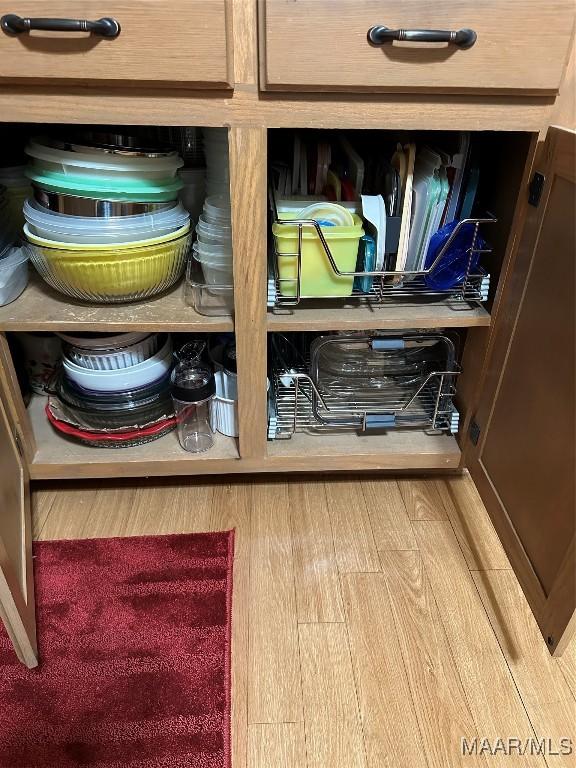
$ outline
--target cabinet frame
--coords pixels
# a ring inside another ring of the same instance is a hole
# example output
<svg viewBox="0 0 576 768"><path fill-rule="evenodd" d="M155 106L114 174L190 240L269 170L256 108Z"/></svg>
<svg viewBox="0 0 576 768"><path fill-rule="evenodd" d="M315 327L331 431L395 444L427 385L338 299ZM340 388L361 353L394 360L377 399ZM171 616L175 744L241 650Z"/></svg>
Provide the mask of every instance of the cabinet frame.
<svg viewBox="0 0 576 768"><path fill-rule="evenodd" d="M403 433L400 441L391 434L386 445L367 448L357 441L352 450L334 437L318 443L305 438L272 445L266 443L266 334L275 327L266 314L266 129L280 127L378 128L396 130L478 130L521 131L545 136L554 102L553 95L534 96L402 94L276 94L259 92L258 69L257 0L232 0L234 92L228 94L186 90L170 84L163 88L148 86L135 90L127 86L82 88L75 84L66 87L0 84L0 121L48 123L227 126L229 130L235 259L234 272L237 305L235 322L190 315L147 318L144 312L133 319L119 308L100 309L92 329L121 328L172 331L236 330L239 354L240 434L238 455L162 458L152 450L151 457L125 461L126 453L107 459L77 455L64 464L51 447L36 440L33 420L23 405L3 331L86 328L87 317L59 315L58 302L30 307L26 315L5 320L11 311L0 312L0 392L8 417L23 447L26 489L30 479L166 476L262 472L351 471L425 471L458 472L469 459L470 443L465 429L462 439L463 456L454 439L424 440L416 433ZM476 343L481 351L474 372L479 373L492 354L493 328L483 317L475 320L466 346L469 360ZM519 200L500 278L502 285L513 265L526 202ZM302 329L337 330L346 322L326 315L303 320ZM468 416L472 413L477 391L472 385L465 396ZM409 318L388 320L386 328L406 328ZM535 138L524 168L524 180L528 178L536 142ZM502 537L509 554L515 546ZM27 553L31 564L31 542L26 539ZM507 312L504 303L497 312ZM425 327L433 327L433 317ZM25 661L33 663L33 653Z"/></svg>

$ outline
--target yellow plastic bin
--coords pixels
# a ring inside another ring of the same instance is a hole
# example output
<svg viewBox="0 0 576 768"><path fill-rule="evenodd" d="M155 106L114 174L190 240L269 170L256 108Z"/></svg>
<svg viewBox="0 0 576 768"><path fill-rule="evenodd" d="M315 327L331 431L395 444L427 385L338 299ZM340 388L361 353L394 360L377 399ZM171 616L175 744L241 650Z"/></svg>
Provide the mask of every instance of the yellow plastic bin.
<svg viewBox="0 0 576 768"><path fill-rule="evenodd" d="M302 250L300 292L301 297L315 298L324 297L344 297L352 295L354 276L341 277L335 274L321 242L314 227L306 224L302 229ZM274 223L272 229L278 255L278 272L281 279L279 290L281 296L292 297L297 295L298 254L298 225ZM334 260L340 270L346 272L355 272L359 242L364 233L360 217L354 214L354 225L349 227L343 226L323 226L322 231ZM282 220L297 218L297 214L282 214Z"/></svg>

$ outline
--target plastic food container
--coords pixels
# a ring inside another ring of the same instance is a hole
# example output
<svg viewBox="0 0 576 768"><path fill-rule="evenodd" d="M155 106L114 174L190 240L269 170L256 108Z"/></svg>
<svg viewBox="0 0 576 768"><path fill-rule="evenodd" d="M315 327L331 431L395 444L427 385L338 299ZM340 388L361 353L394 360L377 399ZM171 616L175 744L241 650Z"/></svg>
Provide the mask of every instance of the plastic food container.
<svg viewBox="0 0 576 768"><path fill-rule="evenodd" d="M302 226L302 250L300 284L300 296L305 297L345 297L352 294L354 276L338 276L333 270L327 255L315 229L311 226ZM298 257L298 225L274 223L272 229L278 255L278 272L280 279L280 295L289 297L297 295ZM355 272L360 238L364 235L361 218L354 213L354 225L350 227L332 226L322 227L322 231L334 260L340 270L346 272ZM284 219L290 219L289 215L284 215Z"/></svg>
<svg viewBox="0 0 576 768"><path fill-rule="evenodd" d="M29 232L39 237L58 242L78 244L115 244L145 240L172 234L190 224L189 213L179 204L168 209L154 213L129 216L102 218L73 216L45 210L35 200L26 200L23 210Z"/></svg>
<svg viewBox="0 0 576 768"><path fill-rule="evenodd" d="M213 245L228 246L231 250L232 244L232 231L230 226L226 226L214 225L204 221L201 216L196 227L198 241L208 246Z"/></svg>
<svg viewBox="0 0 576 768"><path fill-rule="evenodd" d="M231 217L231 208L229 196L223 195L216 195L205 198L204 207L204 217L207 222L219 225L230 225Z"/></svg>
<svg viewBox="0 0 576 768"><path fill-rule="evenodd" d="M32 262L44 280L56 290L77 299L94 302L111 303L137 300L154 295L172 286L182 276L191 239L187 233L178 237L150 245L115 247L108 246L94 250L95 246L75 247L50 247L32 242L26 246Z"/></svg>
<svg viewBox="0 0 576 768"><path fill-rule="evenodd" d="M202 270L207 284L212 287L223 286L229 286L233 280L233 272L232 265L222 265L217 263L201 262L202 266Z"/></svg>
<svg viewBox="0 0 576 768"><path fill-rule="evenodd" d="M206 261L224 264L232 264L232 249L230 243L220 244L208 244L198 240L194 245L194 250L197 256L200 261Z"/></svg>
<svg viewBox="0 0 576 768"><path fill-rule="evenodd" d="M234 309L234 296L232 284L226 285L210 285L206 283L200 264L196 259L188 259L185 289L185 300L188 305L193 307L199 314L207 316L230 316Z"/></svg>
<svg viewBox="0 0 576 768"><path fill-rule="evenodd" d="M64 354L63 359L63 365L66 376L83 388L94 391L113 392L119 392L123 390L132 390L139 387L143 387L157 380L170 370L172 363L172 348L169 336L162 347L154 356L138 364L117 370L90 370L77 365Z"/></svg>
<svg viewBox="0 0 576 768"><path fill-rule="evenodd" d="M24 290L28 282L28 263L29 257L28 252L25 247L20 248L16 247L8 250L4 256L0 259L0 306L8 304L15 300Z"/></svg>
<svg viewBox="0 0 576 768"><path fill-rule="evenodd" d="M197 261L201 266L202 271L206 283L211 286L231 286L233 283L233 275L232 256L205 255L198 247L198 242L193 245L193 259Z"/></svg>
<svg viewBox="0 0 576 768"><path fill-rule="evenodd" d="M194 222L198 221L199 215L201 214L205 197L205 190L206 186L205 179L205 168L184 168L179 171L179 176L183 183L183 187L179 194L180 200L185 209L189 212Z"/></svg>

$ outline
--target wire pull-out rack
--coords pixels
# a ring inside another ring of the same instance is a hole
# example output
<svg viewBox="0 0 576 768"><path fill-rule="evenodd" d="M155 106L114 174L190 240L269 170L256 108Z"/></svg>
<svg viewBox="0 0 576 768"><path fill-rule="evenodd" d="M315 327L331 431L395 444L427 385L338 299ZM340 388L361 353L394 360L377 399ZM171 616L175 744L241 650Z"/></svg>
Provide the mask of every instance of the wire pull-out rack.
<svg viewBox="0 0 576 768"><path fill-rule="evenodd" d="M318 434L351 430L360 433L398 429L415 428L435 433L454 433L458 431L459 415L453 403L455 380L459 373L455 358L454 342L447 336L435 332L397 336L364 335L360 334L320 336L311 343L309 363L305 351L297 351L291 339L279 334L272 334L270 349L269 439L290 438L296 431Z"/></svg>
<svg viewBox="0 0 576 768"><path fill-rule="evenodd" d="M272 208L274 223L279 227L297 227L297 250L290 253L279 251L275 236L271 237L272 249L269 269L268 292L268 307L278 309L298 306L303 299L328 300L318 296L307 296L302 289L302 273L304 232L315 234L325 255L325 269L338 278L368 278L369 291L359 290L356 279L353 289L339 299L356 300L373 305L416 304L431 301L442 301L456 311L467 309L471 306L481 306L488 298L491 277L479 264L480 257L491 252L491 247L481 247L482 240L479 236L480 226L496 223L497 219L491 215L463 219L458 223L432 263L426 269L414 270L345 271L340 269L332 253L321 226L316 220L296 219L283 220L279 218L273 201ZM454 243L462 233L462 227L474 227L468 255L468 261L461 280L445 290L431 287L427 277L435 272ZM279 273L289 271L280 269L282 263L295 273L293 277L281 277ZM386 252L391 252L387 237Z"/></svg>

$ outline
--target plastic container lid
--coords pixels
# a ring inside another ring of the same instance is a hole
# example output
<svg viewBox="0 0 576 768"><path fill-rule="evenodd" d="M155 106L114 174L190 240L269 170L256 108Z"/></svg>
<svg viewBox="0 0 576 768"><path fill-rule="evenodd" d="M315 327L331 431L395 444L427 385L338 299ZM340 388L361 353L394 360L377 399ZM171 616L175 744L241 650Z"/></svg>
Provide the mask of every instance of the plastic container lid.
<svg viewBox="0 0 576 768"><path fill-rule="evenodd" d="M198 241L196 241L193 246L193 253L197 260L202 263L223 264L221 265L232 264L233 256L231 249L218 249L218 247L211 248Z"/></svg>
<svg viewBox="0 0 576 768"><path fill-rule="evenodd" d="M214 218L221 218L227 220L229 220L231 216L231 210L230 199L225 195L217 195L213 196L207 197L204 203L204 210L206 214Z"/></svg>
<svg viewBox="0 0 576 768"><path fill-rule="evenodd" d="M340 226L354 226L353 215L344 207L334 203L326 202L315 202L299 211L297 218L304 219L313 219L319 221L328 222L333 225Z"/></svg>
<svg viewBox="0 0 576 768"><path fill-rule="evenodd" d="M206 233L212 235L222 235L231 236L232 228L230 223L215 223L206 219L202 214L199 218L197 228Z"/></svg>
<svg viewBox="0 0 576 768"><path fill-rule="evenodd" d="M76 242L77 237L81 243L126 242L164 235L176 231L189 224L190 218L188 213L180 203L171 208L153 213L130 216L100 218L75 216L49 211L31 198L24 203L23 211L26 221L38 236L65 242Z"/></svg>
<svg viewBox="0 0 576 768"><path fill-rule="evenodd" d="M112 248L112 253L126 249L143 248L148 246L164 244L177 239L187 234L190 228L188 224L178 230L162 236L120 243L84 243L62 242L38 236L31 232L28 224L25 224L23 230L26 237L32 244L48 248L53 248L62 251L74 251L89 252L108 251Z"/></svg>
<svg viewBox="0 0 576 768"><path fill-rule="evenodd" d="M53 172L39 172L32 167L26 169L26 175L38 186L48 191L95 199L114 200L132 202L154 202L175 201L179 191L183 186L181 179L177 178L169 182L156 182L152 180L125 178L121 176L116 180L99 177L77 176Z"/></svg>
<svg viewBox="0 0 576 768"><path fill-rule="evenodd" d="M215 381L212 371L207 367L201 364L195 364L193 365L181 365L174 368L171 374L171 385L170 389L173 398L185 402L201 402L215 396Z"/></svg>
<svg viewBox="0 0 576 768"><path fill-rule="evenodd" d="M362 219L358 215L353 214L354 225L350 227L346 226L331 226L321 227L324 236L327 240L353 238L358 238L364 235ZM282 215L281 221L286 223L273 223L272 228L274 236L280 239L298 237L298 227L296 224L292 225L289 220L300 218L299 214L287 214ZM313 239L318 240L318 236L315 228L311 225L302 227L302 237L306 240Z"/></svg>
<svg viewBox="0 0 576 768"><path fill-rule="evenodd" d="M172 177L185 162L176 154L155 156L133 156L114 153L87 147L85 152L57 148L44 144L42 139L36 139L29 142L25 150L26 154L37 160L90 170L115 172L143 172L163 173Z"/></svg>

